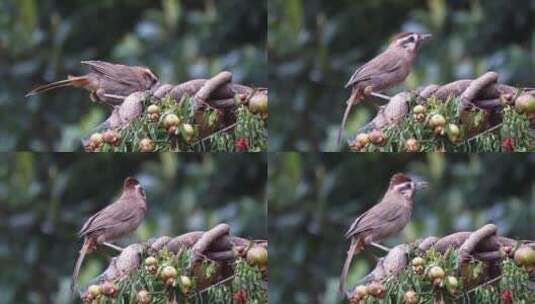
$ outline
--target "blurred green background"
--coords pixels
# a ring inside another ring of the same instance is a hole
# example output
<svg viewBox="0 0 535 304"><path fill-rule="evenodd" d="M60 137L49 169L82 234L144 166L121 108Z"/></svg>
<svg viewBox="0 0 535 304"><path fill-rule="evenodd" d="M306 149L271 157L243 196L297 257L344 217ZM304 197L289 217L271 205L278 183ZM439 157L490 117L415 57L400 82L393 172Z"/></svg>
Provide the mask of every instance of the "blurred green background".
<svg viewBox="0 0 535 304"><path fill-rule="evenodd" d="M69 303L69 284L74 262L82 243L77 237L77 233L86 219L111 202L120 194L124 177L131 175L137 177L147 193L149 209L144 221L134 234L115 243L123 245L163 235L173 236L196 230L204 230L224 221L231 225L231 234L253 239L267 239L265 189L267 172L266 157L260 154L124 154L120 156L109 153L104 154L60 153L49 154L37 153L3 153L0 160L0 303ZM89 255L83 264L80 278L82 286L101 272L107 264L106 257L115 256L116 252L106 249L102 252Z"/></svg>
<svg viewBox="0 0 535 304"><path fill-rule="evenodd" d="M518 239L535 239L535 154L444 154L440 153L422 154L367 153L361 154L339 153L280 153L269 156L268 182L270 257L270 276L269 297L271 303L321 303L325 304L342 303L337 293L338 279L349 243L344 239L344 233L356 217L381 199L388 185L391 175L397 172L404 172L417 175L430 182L430 188L416 194L412 220L402 233L381 243L391 246L432 235L440 236L459 231L473 230L489 222L497 224L499 234ZM383 256L384 252L374 249L366 249L354 259L348 279L351 286L369 272L375 264L374 256Z"/></svg>
<svg viewBox="0 0 535 304"><path fill-rule="evenodd" d="M23 96L37 85L65 78L69 74L86 73L86 68L80 64L80 60L97 59L134 65L146 65L159 75L162 81L175 84L196 78L206 78L224 69L230 70L234 76L234 81L248 85L267 86L265 49L267 30L266 22L267 8L266 0L118 0L0 0L0 120L0 151L26 150L39 151L66 151L81 150L80 139L105 119L110 109L91 102L86 91L79 89L66 88L27 99Z"/></svg>
<svg viewBox="0 0 535 304"><path fill-rule="evenodd" d="M390 94L432 83L443 83L465 78L472 78L489 70L497 71L500 75L500 82L518 86L535 87L535 0L424 0L269 0L268 34L269 76L272 99L270 110L271 115L270 150L331 151L336 149L336 133L350 92L343 87L356 68L375 56L387 45L390 38L396 33L402 31L431 32L434 36L433 40L423 45L412 73L404 83L386 92ZM348 134L352 134L367 122L376 112L378 99L370 99L353 110L347 125Z"/></svg>

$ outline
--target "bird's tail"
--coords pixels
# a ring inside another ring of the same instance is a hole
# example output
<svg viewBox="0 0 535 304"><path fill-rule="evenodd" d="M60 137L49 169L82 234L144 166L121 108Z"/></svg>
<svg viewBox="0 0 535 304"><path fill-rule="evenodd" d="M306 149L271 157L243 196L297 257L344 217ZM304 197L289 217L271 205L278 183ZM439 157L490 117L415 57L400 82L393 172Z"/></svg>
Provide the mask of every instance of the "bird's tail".
<svg viewBox="0 0 535 304"><path fill-rule="evenodd" d="M345 127L346 122L349 114L354 103L359 100L358 91L356 91L351 94L350 98L346 101L347 105L344 114L341 124L339 128L337 139L337 146L340 147L341 141Z"/></svg>
<svg viewBox="0 0 535 304"><path fill-rule="evenodd" d="M84 242L82 248L81 248L78 256L76 261L72 276L71 287L70 285L71 295L74 297L79 275L79 272L84 259L86 254L87 254L93 245L93 243L92 239L86 238L85 237Z"/></svg>
<svg viewBox="0 0 535 304"><path fill-rule="evenodd" d="M32 90L25 95L25 97L31 96L34 95L51 90L62 87L69 86L73 86L78 87L86 85L90 82L89 81L86 76L73 76L69 75L67 79L55 82L40 86Z"/></svg>
<svg viewBox="0 0 535 304"><path fill-rule="evenodd" d="M346 259L340 276L339 283L339 291L343 294L345 295L346 291L346 282L349 269L354 255L358 253L360 250L362 246L361 244L361 240L359 239L352 238L351 244L349 250L348 250Z"/></svg>

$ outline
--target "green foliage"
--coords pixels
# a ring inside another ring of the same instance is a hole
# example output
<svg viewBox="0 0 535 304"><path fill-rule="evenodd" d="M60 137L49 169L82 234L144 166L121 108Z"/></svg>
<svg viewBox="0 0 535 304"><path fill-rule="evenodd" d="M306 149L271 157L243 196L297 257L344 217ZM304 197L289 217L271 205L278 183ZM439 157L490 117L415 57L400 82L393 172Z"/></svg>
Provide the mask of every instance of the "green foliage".
<svg viewBox="0 0 535 304"><path fill-rule="evenodd" d="M224 113L214 108L208 108L202 112L193 113L193 101L191 97L185 96L178 103L168 96L159 101L148 98L143 102L144 112L125 127L119 130L120 138L118 143L105 143L96 151L105 152L130 152L134 151L149 152L161 152L172 151L176 152L235 151L241 152L246 151L257 152L266 150L267 132L265 121L260 114L252 114L245 105L240 105L232 115L236 115L236 122L225 127L223 120ZM172 128L165 128L165 117L171 114L176 115L179 119L179 123ZM160 110L153 119L147 110L151 104L157 105ZM152 149L143 150L141 143L143 139L149 139L152 144ZM209 132L209 134L200 134Z"/></svg>
<svg viewBox="0 0 535 304"><path fill-rule="evenodd" d="M531 133L530 122L526 114L519 113L512 106L506 106L503 111L503 125L500 130L500 134L502 141L506 139L512 140L513 148L514 152L526 152L535 150L535 140L532 138ZM511 152L510 150L505 152ZM502 151L504 150L502 146Z"/></svg>
<svg viewBox="0 0 535 304"><path fill-rule="evenodd" d="M503 118L502 123L494 127L487 126L489 112L485 110L474 108L464 112L461 119L457 115L457 106L459 101L456 97L443 102L432 97L425 102L425 113L417 114L413 112L416 103L413 99L409 104L409 114L398 123L384 129L385 143L380 145L370 143L361 150L365 152L431 152L435 151L446 152L516 152L535 151L535 143L530 133L528 115L517 112L512 106L505 106L502 112ZM431 120L434 115L440 115L445 119L445 123L440 127L432 126ZM407 146L408 139L415 139L417 144L417 150L411 151Z"/></svg>
<svg viewBox="0 0 535 304"><path fill-rule="evenodd" d="M267 127L265 118L263 118L261 114L254 114L250 112L246 106L242 105L237 110L237 120L236 125L233 129L234 132L216 133L214 137L209 139L209 146L211 145L214 151L242 151L246 150L252 152L267 151Z"/></svg>
<svg viewBox="0 0 535 304"><path fill-rule="evenodd" d="M432 303L435 298L453 299L453 296L449 294L443 279L441 284L435 286L428 275L430 269L436 266L441 267L444 271L446 275L455 275L457 266L457 252L449 251L442 255L433 250L429 250L424 256L426 263L422 272L418 273L409 265L395 277L388 278L385 283L386 293L385 299L377 299L370 297L366 303L404 303L403 299L406 292L412 290L418 294L419 298L419 303Z"/></svg>
<svg viewBox="0 0 535 304"><path fill-rule="evenodd" d="M208 303L219 303L223 304L226 303L247 304L245 303L257 304L268 303L267 292L267 284L263 279L265 276L257 266L251 266L242 259L238 259L234 267L234 277L231 282L230 286L225 285L221 285L215 288L211 288L207 290L208 298Z"/></svg>
<svg viewBox="0 0 535 304"><path fill-rule="evenodd" d="M531 290L528 270L515 264L513 260L507 258L502 261L500 266L502 274L495 280L484 274L485 265L477 261L472 261L461 266L458 262L458 252L454 250L447 250L443 255L431 249L422 256L426 262L423 272L417 272L410 264L394 277L387 278L383 283L386 290L385 299L380 299L370 296L362 303L373 304L379 303L388 304L404 304L404 294L410 290L415 291L418 298L418 303L435 303L442 300L446 303L532 303L535 299L535 293ZM429 270L436 265L445 271L443 279L433 282L429 275ZM448 284L448 275L457 278L458 285L454 287ZM511 292L511 302L504 301L505 294Z"/></svg>
<svg viewBox="0 0 535 304"><path fill-rule="evenodd" d="M168 303L168 299L175 299L177 304L226 303L244 304L249 303L267 303L267 291L262 272L258 267L250 266L244 259L238 258L232 265L233 274L228 275L231 279L221 283L216 283L201 290L198 286L198 278L196 278L190 262L191 250L181 250L176 255L171 253L167 250L163 249L155 255L151 255L145 252L142 261L150 255L158 259L156 272L149 271L147 265L140 266L137 270L130 273L126 279L117 282L118 292L114 297L101 296L95 304L137 304L136 297L140 290L147 290L151 297L151 303ZM209 280L214 278L216 265L212 262L204 260L201 265L203 278ZM162 269L167 266L172 266L177 271L177 275L172 284L166 284L162 279ZM235 294L244 294L243 302ZM189 282L183 280L181 276L189 278Z"/></svg>

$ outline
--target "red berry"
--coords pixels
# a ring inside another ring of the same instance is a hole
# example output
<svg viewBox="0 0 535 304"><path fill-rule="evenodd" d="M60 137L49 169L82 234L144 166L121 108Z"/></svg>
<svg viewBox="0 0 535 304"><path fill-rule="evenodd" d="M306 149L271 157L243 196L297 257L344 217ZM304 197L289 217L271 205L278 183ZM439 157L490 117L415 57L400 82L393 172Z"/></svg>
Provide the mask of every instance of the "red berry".
<svg viewBox="0 0 535 304"><path fill-rule="evenodd" d="M240 138L236 139L234 144L235 148L238 152L245 151L247 151L249 148L249 143L248 138Z"/></svg>
<svg viewBox="0 0 535 304"><path fill-rule="evenodd" d="M117 286L113 283L109 281L105 281L100 285L101 293L105 295L106 296L113 298L117 295L118 291Z"/></svg>
<svg viewBox="0 0 535 304"><path fill-rule="evenodd" d="M351 151L354 152L360 152L364 147L361 143L355 140L352 142L351 142L349 146Z"/></svg>
<svg viewBox="0 0 535 304"><path fill-rule="evenodd" d="M147 290L143 289L139 291L136 296L136 303L141 304L150 304L151 302L151 296L149 292Z"/></svg>
<svg viewBox="0 0 535 304"><path fill-rule="evenodd" d="M505 289L502 293L501 295L502 301L503 304L512 304L513 302L513 294L510 289Z"/></svg>
<svg viewBox="0 0 535 304"><path fill-rule="evenodd" d="M234 293L233 296L233 300L240 304L248 302L247 301L247 293L244 289L240 289Z"/></svg>
<svg viewBox="0 0 535 304"><path fill-rule="evenodd" d="M149 138L143 138L139 143L139 151L142 152L153 152L154 148L154 144L152 140Z"/></svg>
<svg viewBox="0 0 535 304"><path fill-rule="evenodd" d="M412 290L408 290L404 295L404 303L407 304L417 304L418 302L418 296L416 292Z"/></svg>
<svg viewBox="0 0 535 304"><path fill-rule="evenodd" d="M108 130L102 134L102 137L103 141L111 145L117 145L120 143L121 135L117 131L113 130Z"/></svg>
<svg viewBox="0 0 535 304"><path fill-rule="evenodd" d="M379 146L383 146L386 142L385 136L383 132L380 130L373 130L368 134L369 138L370 141L374 144Z"/></svg>
<svg viewBox="0 0 535 304"><path fill-rule="evenodd" d="M417 152L419 148L419 146L418 142L415 138L411 138L407 140L406 140L405 144L405 148L407 152Z"/></svg>
<svg viewBox="0 0 535 304"><path fill-rule="evenodd" d="M501 146L503 151L508 152L513 152L514 150L514 144L515 144L513 139L511 138L505 138L502 142Z"/></svg>

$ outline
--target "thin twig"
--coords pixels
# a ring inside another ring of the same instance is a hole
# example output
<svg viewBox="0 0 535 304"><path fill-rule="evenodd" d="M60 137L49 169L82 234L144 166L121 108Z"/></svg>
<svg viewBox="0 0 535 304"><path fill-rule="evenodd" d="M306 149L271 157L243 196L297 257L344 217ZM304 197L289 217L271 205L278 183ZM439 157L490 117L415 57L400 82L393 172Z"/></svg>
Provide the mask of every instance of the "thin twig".
<svg viewBox="0 0 535 304"><path fill-rule="evenodd" d="M235 277L234 273L233 275L230 276L214 284L199 291L195 294L199 294L199 295L207 291L212 288L216 287L225 283L229 281ZM194 295L190 295L190 297L192 296Z"/></svg>
<svg viewBox="0 0 535 304"><path fill-rule="evenodd" d="M468 294L475 291L477 289L493 283L501 279L501 278L505 275L501 274L500 275L490 280L475 287L464 293L462 294ZM458 299L461 296L457 296Z"/></svg>
<svg viewBox="0 0 535 304"><path fill-rule="evenodd" d="M502 123L500 123L495 126L488 129L478 134L477 134L466 140L467 143L487 133L489 133L499 128L504 124Z"/></svg>
<svg viewBox="0 0 535 304"><path fill-rule="evenodd" d="M225 132L232 129L233 128L238 124L236 123L234 123L230 125L213 133L210 135L203 138L192 144L193 145L195 145L205 141L211 138L220 133Z"/></svg>

